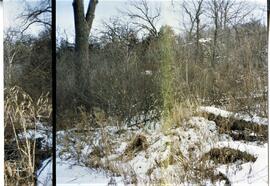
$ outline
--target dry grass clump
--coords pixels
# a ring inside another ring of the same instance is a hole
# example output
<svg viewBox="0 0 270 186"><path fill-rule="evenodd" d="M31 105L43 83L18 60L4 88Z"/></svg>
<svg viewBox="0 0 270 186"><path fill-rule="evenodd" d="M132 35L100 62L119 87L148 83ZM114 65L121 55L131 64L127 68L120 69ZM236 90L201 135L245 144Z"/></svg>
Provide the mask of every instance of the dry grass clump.
<svg viewBox="0 0 270 186"><path fill-rule="evenodd" d="M167 133L171 128L176 127L181 127L185 121L189 120L190 118L196 114L199 103L195 98L191 98L189 97L182 100L174 103L172 108L169 112L167 116L162 118L162 129L164 133Z"/></svg>
<svg viewBox="0 0 270 186"><path fill-rule="evenodd" d="M85 164L87 167L96 168L96 169L99 168L103 167L103 165L101 159L105 156L104 152L100 147L96 146L94 146L93 149L86 160Z"/></svg>
<svg viewBox="0 0 270 186"><path fill-rule="evenodd" d="M34 139L26 138L27 133L28 129L32 129L36 130L36 123L42 121L46 122L50 120L50 116L52 108L49 102L48 94L39 96L41 97L37 101L33 101L31 97L19 87L15 86L9 89L5 89L5 106L4 104L5 112L5 125L4 123L5 131L5 150L9 147L13 147L11 151L5 151L5 185L11 185L15 183L22 183L28 185L33 185L35 181L35 173L36 169L39 165L38 164L39 157L36 156L38 148L38 142Z"/></svg>
<svg viewBox="0 0 270 186"><path fill-rule="evenodd" d="M211 121L215 122L218 128L218 130L220 134L224 133L230 135L233 139L238 140L254 141L255 140L262 141L266 141L268 138L268 126L264 125L262 125L241 119L236 119L232 117L224 117L210 113L203 112L201 115ZM251 136L252 133L255 133L256 135ZM237 131L237 135L235 132L233 131Z"/></svg>
<svg viewBox="0 0 270 186"><path fill-rule="evenodd" d="M195 113L197 109L199 104L197 100L193 99L185 99L184 101L180 102L177 104L175 104L172 110L171 115L171 119L173 123L177 124L177 126L181 125L182 122L187 120L191 118Z"/></svg>
<svg viewBox="0 0 270 186"><path fill-rule="evenodd" d="M237 149L227 148L229 147L224 147L222 148L215 148L211 149L208 153L205 154L203 158L206 158L212 160L217 164L224 164L233 163L237 161L248 162L254 162L256 161L256 157L246 152L243 152Z"/></svg>
<svg viewBox="0 0 270 186"><path fill-rule="evenodd" d="M75 128L78 130L86 130L83 128L87 127L87 130L98 128L100 128L102 124L106 123L107 124L110 119L116 119L111 117L110 117L101 109L97 107L93 107L93 108L89 110L84 106L79 106L71 110L66 110L61 112L57 112L58 116L57 117L57 130L61 130Z"/></svg>
<svg viewBox="0 0 270 186"><path fill-rule="evenodd" d="M143 134L138 134L140 135L136 135L127 146L125 150L123 155L125 158L126 159L131 159L136 153L147 149L149 145L147 141L146 135L145 137Z"/></svg>
<svg viewBox="0 0 270 186"><path fill-rule="evenodd" d="M90 111L87 111L85 107L79 106L74 109L70 110L66 110L61 112L56 113L58 114L57 119L57 130L62 129L62 130L67 129L69 129L75 127L79 130L86 126L90 126L86 128L90 129L89 128L89 127L93 127L94 122L95 124L95 119L93 113L90 113Z"/></svg>
<svg viewBox="0 0 270 186"><path fill-rule="evenodd" d="M180 159L175 157L178 157L174 155L174 160L173 165L176 165L176 168L174 168L176 177L173 180L173 185L179 185L183 184L194 185L206 185L205 181L207 180L211 180L211 183L214 185L224 180L226 185L229 185L230 183L229 179L223 174L220 172L216 171L216 165L211 163L209 163L209 159L205 158L198 158L189 156L189 158L180 158ZM180 157L182 156L177 155Z"/></svg>

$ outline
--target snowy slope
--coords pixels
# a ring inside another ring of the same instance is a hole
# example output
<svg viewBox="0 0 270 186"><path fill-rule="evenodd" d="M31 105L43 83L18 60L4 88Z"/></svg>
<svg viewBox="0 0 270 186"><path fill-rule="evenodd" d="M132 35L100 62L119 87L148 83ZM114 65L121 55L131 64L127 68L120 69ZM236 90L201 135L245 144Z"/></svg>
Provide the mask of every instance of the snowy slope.
<svg viewBox="0 0 270 186"><path fill-rule="evenodd" d="M161 162L169 157L171 149L179 149L182 153L179 161L188 162L192 166L207 152L214 148L228 147L249 153L257 158L255 162L249 162L245 163L237 162L232 164L222 165L217 165L215 170L222 173L230 180L231 184L236 186L241 185L267 185L268 173L268 145L255 142L237 141L233 141L231 137L225 134L219 134L215 122L206 119L202 117L192 117L180 127L172 129L169 135L163 134L158 126L154 128L148 129L130 130L126 128L124 134L118 135L115 126L108 126L104 129L109 138L111 139L113 152L107 157L110 161L115 163L118 168L129 173L136 175L139 185L142 185L156 179L166 178L167 180L174 181L174 176L185 176L186 172L176 164L170 165L166 168L161 168L157 167L157 162ZM89 168L84 166L74 158L72 158L68 152L61 152L63 146L58 143L57 150L57 185L108 185L108 183L116 183L117 186L124 185L129 185L128 178L123 176L117 177L112 175L108 170ZM142 134L147 138L149 145L147 149L143 151L137 152L135 156L121 161L117 160L122 156L130 141L130 137ZM264 125L268 125L268 120L265 118L247 116L233 113L213 107L201 107L201 111L209 112L226 117L236 117L243 120L250 121ZM85 146L82 151L82 155L79 161L83 161L92 150L93 143ZM95 145L102 145L100 132L98 129L93 134ZM50 173L51 162L49 162L47 171L43 171L38 180L48 177ZM219 181L214 184L209 180L204 180L203 185L224 185L224 181ZM72 150L81 139L73 139L74 144L71 144ZM62 131L57 133L60 136L66 136L67 132ZM193 185L192 182L185 182L180 185ZM60 158L60 152L62 157L69 157L67 158ZM151 170L151 176L148 175ZM103 158L101 161L105 161Z"/></svg>

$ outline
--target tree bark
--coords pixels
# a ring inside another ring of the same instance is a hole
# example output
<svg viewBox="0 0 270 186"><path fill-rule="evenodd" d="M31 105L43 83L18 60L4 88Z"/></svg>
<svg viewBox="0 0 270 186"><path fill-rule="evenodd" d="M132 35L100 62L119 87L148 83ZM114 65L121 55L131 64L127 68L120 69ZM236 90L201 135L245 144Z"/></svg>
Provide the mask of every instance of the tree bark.
<svg viewBox="0 0 270 186"><path fill-rule="evenodd" d="M83 76L84 72L83 64L89 63L89 45L88 40L94 18L95 9L98 2L98 0L90 0L89 2L87 11L85 16L84 9L84 7L83 0L73 0L74 21L75 25L75 58L76 56L74 63L75 61L76 86L78 86L79 91L83 91L82 89L84 85L83 80L84 80Z"/></svg>

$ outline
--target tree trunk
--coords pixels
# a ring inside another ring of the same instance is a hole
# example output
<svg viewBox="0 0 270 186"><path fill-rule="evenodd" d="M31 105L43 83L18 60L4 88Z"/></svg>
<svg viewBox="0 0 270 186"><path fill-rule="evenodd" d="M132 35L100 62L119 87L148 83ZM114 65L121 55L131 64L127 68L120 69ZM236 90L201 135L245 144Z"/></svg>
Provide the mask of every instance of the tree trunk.
<svg viewBox="0 0 270 186"><path fill-rule="evenodd" d="M95 9L98 2L97 0L90 0L89 3L86 15L85 15L84 11L84 7L83 0L73 0L74 19L75 27L75 62L74 60L75 66L75 74L76 76L75 83L78 89L77 92L78 90L81 94L83 92L82 88L84 87L84 83L83 82L85 78L83 77L85 73L84 70L83 65L89 63L89 45L88 41L89 35L91 30L94 17Z"/></svg>
<svg viewBox="0 0 270 186"><path fill-rule="evenodd" d="M89 61L88 46L88 38L90 31L88 28L86 20L84 14L83 0L74 0L73 5L74 13L75 33L75 45L76 59L75 63L76 77L76 82L80 82L80 76L82 69L82 64L84 64L88 62Z"/></svg>
<svg viewBox="0 0 270 186"><path fill-rule="evenodd" d="M203 62L200 60L202 59L201 57L200 42L199 44L200 34L200 19L197 15L196 20L196 48L195 50L196 54L195 63L198 64L199 62Z"/></svg>
<svg viewBox="0 0 270 186"><path fill-rule="evenodd" d="M217 47L218 31L219 27L218 22L219 17L218 15L218 11L216 7L215 6L214 19L214 35L213 40L212 53L211 66L214 67L216 62L217 50L217 49L218 45Z"/></svg>

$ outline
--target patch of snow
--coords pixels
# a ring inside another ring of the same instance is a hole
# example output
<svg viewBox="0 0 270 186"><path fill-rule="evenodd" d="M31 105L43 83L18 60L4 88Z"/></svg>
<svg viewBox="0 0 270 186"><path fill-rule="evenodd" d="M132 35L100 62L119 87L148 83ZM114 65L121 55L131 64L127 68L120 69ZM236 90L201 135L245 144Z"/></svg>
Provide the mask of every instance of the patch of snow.
<svg viewBox="0 0 270 186"><path fill-rule="evenodd" d="M43 162L41 167L37 172L37 185L40 186L51 186L52 184L52 160L53 159L49 158L44 161Z"/></svg>
<svg viewBox="0 0 270 186"><path fill-rule="evenodd" d="M241 165L240 165L236 163L232 165L223 165L218 168L218 170L228 177L228 178L233 186L240 185L259 185L261 186L268 185L268 149L267 144L266 144L259 146L253 143L251 143L247 144L242 142L236 141L233 141L229 142L221 142L217 144L217 147L229 147L235 149L236 149L247 152L257 157L257 159L254 163L252 162L245 163Z"/></svg>
<svg viewBox="0 0 270 186"><path fill-rule="evenodd" d="M102 186L107 186L110 180L111 176L109 175L104 171L100 170L100 171L77 165L74 164L77 162L69 161L65 161L59 158L56 159L57 165L56 169L57 181L57 185L84 185L95 186L93 185ZM121 177L114 177L115 181L116 181L117 185L124 185L123 181Z"/></svg>
<svg viewBox="0 0 270 186"><path fill-rule="evenodd" d="M208 43L213 39L209 38L200 38L199 41L201 43Z"/></svg>
<svg viewBox="0 0 270 186"><path fill-rule="evenodd" d="M218 116L219 115L223 117L232 117L239 120L243 120L245 121L254 123L264 125L268 125L268 120L267 118L263 118L255 115L256 116L252 116L252 117L246 114L235 113L227 111L211 106L203 106L198 109L203 112L211 113Z"/></svg>
<svg viewBox="0 0 270 186"><path fill-rule="evenodd" d="M43 131L39 131L31 129L32 130L27 130L26 132L22 132L18 134L19 139L34 139L43 138L44 136Z"/></svg>
<svg viewBox="0 0 270 186"><path fill-rule="evenodd" d="M122 142L120 146L116 149L116 153L121 154L123 153L127 146L127 143L126 142Z"/></svg>
<svg viewBox="0 0 270 186"><path fill-rule="evenodd" d="M150 70L145 70L144 74L147 75L152 75L154 73Z"/></svg>
<svg viewBox="0 0 270 186"><path fill-rule="evenodd" d="M40 122L36 122L36 129L27 129L27 130L22 132L18 134L18 138L21 139L40 139L41 141L42 149L48 148L52 147L52 127L48 127L44 125Z"/></svg>
<svg viewBox="0 0 270 186"><path fill-rule="evenodd" d="M52 127L49 127L42 124L44 123L38 122L36 124L36 129L29 129L24 132L19 133L18 135L19 139L23 139L40 140L41 146L39 150L43 150L48 149L52 147ZM50 158L43 161L41 167L36 171L37 179L37 185L40 186L48 186L52 185L52 167L51 158Z"/></svg>

